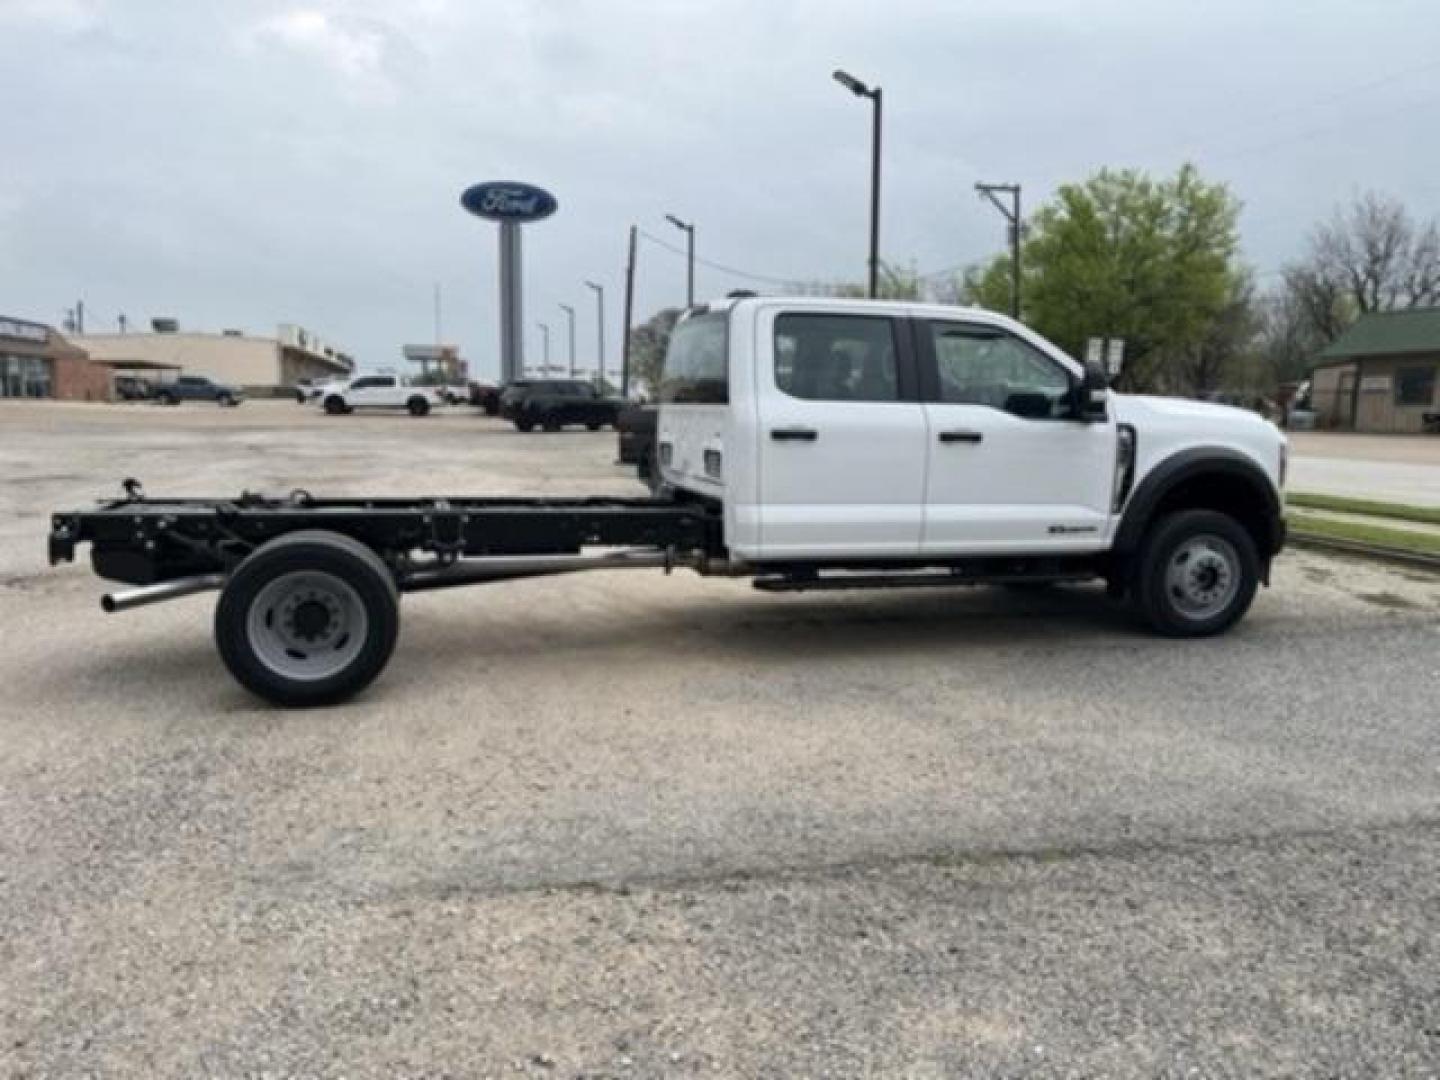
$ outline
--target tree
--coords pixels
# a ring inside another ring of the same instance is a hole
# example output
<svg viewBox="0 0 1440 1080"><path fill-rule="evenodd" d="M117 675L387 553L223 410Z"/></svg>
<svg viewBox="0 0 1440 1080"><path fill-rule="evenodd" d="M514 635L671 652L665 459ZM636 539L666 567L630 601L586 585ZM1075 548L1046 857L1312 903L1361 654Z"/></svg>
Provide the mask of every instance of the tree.
<svg viewBox="0 0 1440 1080"><path fill-rule="evenodd" d="M663 308L642 325L630 330L630 371L632 382L642 383L652 395L657 392L663 371L663 363L671 334L682 312L680 308Z"/></svg>
<svg viewBox="0 0 1440 1080"><path fill-rule="evenodd" d="M1311 235L1305 257L1283 269L1286 294L1308 322L1310 330L1322 346L1336 339L1359 314L1440 304L1440 229L1434 221L1418 226L1402 203L1391 197L1370 191L1354 198L1348 206L1336 208L1330 221L1317 226Z"/></svg>
<svg viewBox="0 0 1440 1080"><path fill-rule="evenodd" d="M1287 280L1287 284L1274 294L1263 299L1261 307L1257 349L1269 382L1272 386L1304 379L1315 357L1332 338L1323 336L1318 332L1306 298L1294 289Z"/></svg>
<svg viewBox="0 0 1440 1080"><path fill-rule="evenodd" d="M1255 300L1253 282L1248 274L1236 274L1232 280L1230 295L1225 305L1213 320L1200 340L1178 354L1163 373L1162 385L1165 390L1194 395L1225 389L1237 389L1253 381L1246 362L1255 356L1254 346L1260 327L1260 319Z"/></svg>
<svg viewBox="0 0 1440 1080"><path fill-rule="evenodd" d="M1078 356L1091 336L1125 338L1126 362L1121 384L1136 391L1183 383L1186 358L1193 360L1235 299L1241 275L1237 257L1239 204L1224 185L1206 183L1189 164L1171 180L1157 181L1135 170L1103 170L1082 183L1065 185L1030 218L1022 251L1023 318L1041 332ZM972 301L1003 311L1009 306L1009 262L1005 256L967 274L963 291Z"/></svg>
<svg viewBox="0 0 1440 1080"><path fill-rule="evenodd" d="M915 266L902 267L881 261L877 284L877 299L918 300L923 298L923 283ZM833 294L842 298L865 298L868 294L867 285L847 283L838 286Z"/></svg>
<svg viewBox="0 0 1440 1080"><path fill-rule="evenodd" d="M959 297L964 303L1006 314L1010 312L1013 285L1012 262L1010 255L1006 254L993 259L987 265L968 268L959 284ZM1025 260L1022 253L1022 265Z"/></svg>

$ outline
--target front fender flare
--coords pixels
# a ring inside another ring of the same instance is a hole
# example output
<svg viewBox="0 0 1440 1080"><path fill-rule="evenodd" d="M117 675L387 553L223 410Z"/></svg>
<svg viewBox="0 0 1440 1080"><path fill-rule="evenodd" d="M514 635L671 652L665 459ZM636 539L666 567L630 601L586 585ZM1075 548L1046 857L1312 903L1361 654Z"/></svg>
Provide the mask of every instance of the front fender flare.
<svg viewBox="0 0 1440 1080"><path fill-rule="evenodd" d="M1263 535L1260 554L1265 561L1279 551L1284 539L1283 513L1279 494L1264 470L1252 459L1241 453L1225 447L1194 447L1174 454L1154 467L1143 477L1128 501L1116 533L1113 549L1117 554L1126 555L1136 552L1163 499L1179 485L1202 475L1218 475L1243 482L1264 509Z"/></svg>

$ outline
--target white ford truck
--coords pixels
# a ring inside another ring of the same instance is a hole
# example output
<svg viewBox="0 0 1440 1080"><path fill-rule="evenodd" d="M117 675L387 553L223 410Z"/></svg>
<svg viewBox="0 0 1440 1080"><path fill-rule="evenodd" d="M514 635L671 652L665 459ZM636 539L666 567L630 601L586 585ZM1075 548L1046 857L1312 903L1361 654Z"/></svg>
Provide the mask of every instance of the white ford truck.
<svg viewBox="0 0 1440 1080"><path fill-rule="evenodd" d="M221 589L215 626L220 655L238 680L262 697L287 705L327 704L350 696L375 679L388 661L399 627L398 593L597 569L688 567L706 575L745 576L767 591L1048 583L1100 578L1160 633L1181 638L1218 633L1242 618L1284 541L1285 440L1272 423L1224 406L1112 393L1104 377L1012 320L985 311L895 302L739 297L690 310L677 326L666 357L657 435L661 488L655 498L447 497L321 499L301 490L285 498L248 494L232 500L148 498L133 480L122 497L93 510L55 514L50 539L51 562L67 561L88 541L96 573L136 587L106 595L101 606L114 612L204 590Z"/></svg>
<svg viewBox="0 0 1440 1080"><path fill-rule="evenodd" d="M417 417L426 415L435 407L445 404L445 398L440 388L416 384L404 377L387 374L362 376L324 386L315 398L326 413L333 415L350 413L356 410L404 410Z"/></svg>

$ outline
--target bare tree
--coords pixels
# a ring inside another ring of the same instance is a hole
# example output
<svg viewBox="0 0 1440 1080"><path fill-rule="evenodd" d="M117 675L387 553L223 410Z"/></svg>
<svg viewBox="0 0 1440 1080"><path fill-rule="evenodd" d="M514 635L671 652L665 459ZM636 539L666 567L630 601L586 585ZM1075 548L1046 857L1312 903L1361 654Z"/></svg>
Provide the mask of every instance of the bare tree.
<svg viewBox="0 0 1440 1080"><path fill-rule="evenodd" d="M1403 204L1389 196L1368 192L1355 198L1349 206L1338 208L1330 221L1318 226L1311 237L1307 255L1284 270L1287 292L1308 318L1317 336L1324 342L1333 341L1358 314L1426 306L1440 302L1440 228L1434 221L1418 226Z"/></svg>

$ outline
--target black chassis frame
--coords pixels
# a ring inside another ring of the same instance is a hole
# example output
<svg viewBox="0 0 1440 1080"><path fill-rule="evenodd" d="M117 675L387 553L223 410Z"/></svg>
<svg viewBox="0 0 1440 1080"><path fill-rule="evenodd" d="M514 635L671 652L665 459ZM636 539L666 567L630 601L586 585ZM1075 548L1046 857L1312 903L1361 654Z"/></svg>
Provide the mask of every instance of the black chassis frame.
<svg viewBox="0 0 1440 1080"><path fill-rule="evenodd" d="M233 571L251 552L279 536L309 529L342 534L367 545L389 564L401 590L533 574L525 570L474 578L437 578L435 572L492 556L580 555L584 547L649 549L706 572L743 573L767 591L954 585L985 581L1080 580L1104 575L1103 557L974 557L956 560L816 561L732 566L726 559L720 505L706 501L616 497L315 498L302 490L283 498L247 493L238 498L146 498L135 481L126 481L126 497L101 503L95 509L54 514L49 541L50 564L73 561L79 544L90 543L93 570L99 577L140 587Z"/></svg>
<svg viewBox="0 0 1440 1080"><path fill-rule="evenodd" d="M92 510L53 514L49 545L50 564L73 561L78 544L90 542L93 569L101 578L136 585L148 585L204 574L229 573L254 550L278 536L303 530L325 530L345 535L369 546L390 564L402 588L408 575L449 566L462 559L502 555L578 554L586 546L650 548L709 557L724 557L721 521L717 509L702 503L635 498L314 498L302 490L280 498L248 493L238 498L146 498L135 483L127 482L126 497L102 503Z"/></svg>

